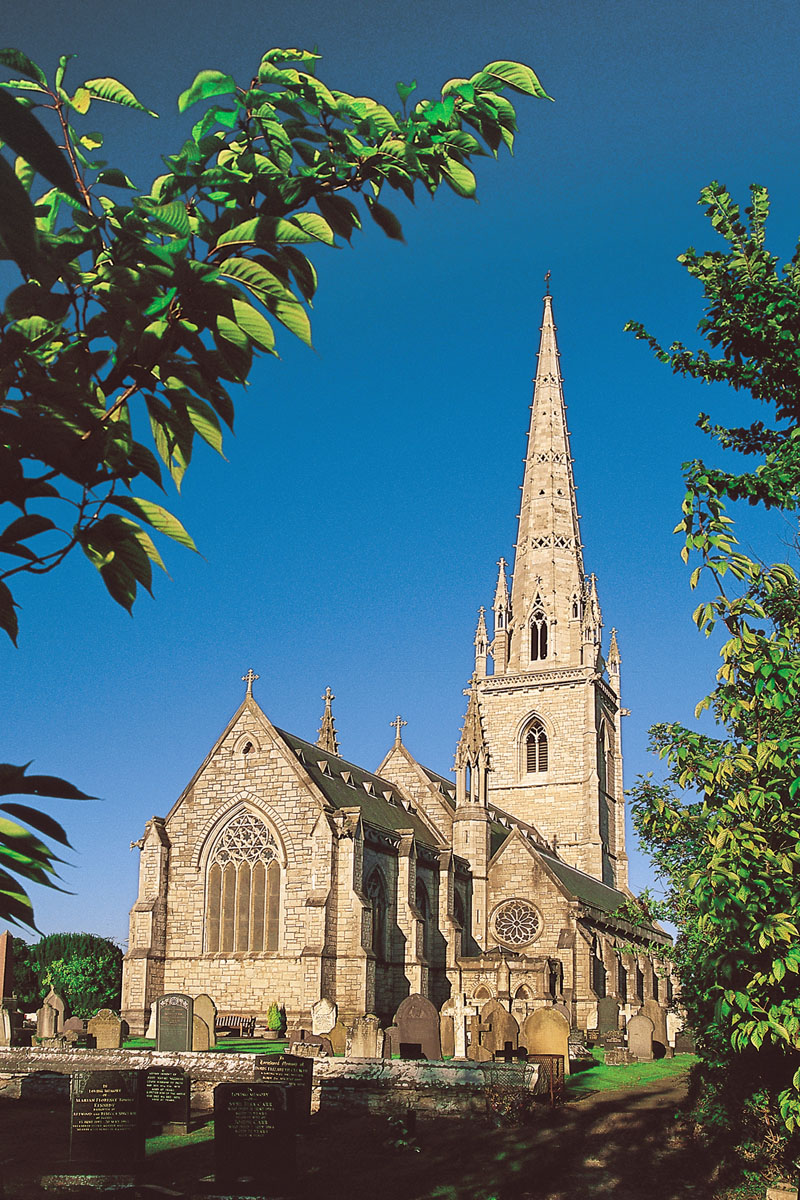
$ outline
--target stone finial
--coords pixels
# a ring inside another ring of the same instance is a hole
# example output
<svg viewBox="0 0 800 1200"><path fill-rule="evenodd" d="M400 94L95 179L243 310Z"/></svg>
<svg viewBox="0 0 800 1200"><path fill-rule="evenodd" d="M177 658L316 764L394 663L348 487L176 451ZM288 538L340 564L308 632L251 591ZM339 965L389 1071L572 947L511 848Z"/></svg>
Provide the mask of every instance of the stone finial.
<svg viewBox="0 0 800 1200"><path fill-rule="evenodd" d="M394 727L396 731L395 738L395 744L402 744L402 732L401 734L402 727L406 726L408 722L402 719L402 717L398 714L394 720L389 724Z"/></svg>
<svg viewBox="0 0 800 1200"><path fill-rule="evenodd" d="M609 668L618 673L621 661L618 645L616 628L612 628L611 633L608 661Z"/></svg>
<svg viewBox="0 0 800 1200"><path fill-rule="evenodd" d="M499 569L494 604L494 609L507 609L509 598L508 588L505 568L507 565L505 558L501 558L497 564Z"/></svg>
<svg viewBox="0 0 800 1200"><path fill-rule="evenodd" d="M321 725L318 731L317 746L329 753L339 756L340 752L332 709L332 701L336 698L329 687L326 687L326 692L321 698L326 702Z"/></svg>
<svg viewBox="0 0 800 1200"><path fill-rule="evenodd" d="M241 677L243 681L247 683L246 696L252 696L252 691L253 683L261 677L250 668L246 674Z"/></svg>

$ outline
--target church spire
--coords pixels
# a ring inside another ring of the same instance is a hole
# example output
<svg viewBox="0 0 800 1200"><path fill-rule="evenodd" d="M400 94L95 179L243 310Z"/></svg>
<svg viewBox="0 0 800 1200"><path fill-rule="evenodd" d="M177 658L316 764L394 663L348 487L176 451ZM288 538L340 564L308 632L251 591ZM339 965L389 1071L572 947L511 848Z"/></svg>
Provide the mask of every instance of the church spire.
<svg viewBox="0 0 800 1200"><path fill-rule="evenodd" d="M335 697L330 688L326 686L326 691L323 697L325 705L321 726L318 732L317 746L329 753L339 756L339 748L332 710L332 701Z"/></svg>
<svg viewBox="0 0 800 1200"><path fill-rule="evenodd" d="M488 636L485 618L485 610L482 605L479 610L479 615L474 642L475 646L475 671L477 676L482 678L486 676L487 670Z"/></svg>
<svg viewBox="0 0 800 1200"><path fill-rule="evenodd" d="M498 578L493 606L494 618L494 640L492 646L492 652L495 674L504 674L508 659L508 632L510 621L510 612L509 595L505 570L506 560L502 557L498 563Z"/></svg>

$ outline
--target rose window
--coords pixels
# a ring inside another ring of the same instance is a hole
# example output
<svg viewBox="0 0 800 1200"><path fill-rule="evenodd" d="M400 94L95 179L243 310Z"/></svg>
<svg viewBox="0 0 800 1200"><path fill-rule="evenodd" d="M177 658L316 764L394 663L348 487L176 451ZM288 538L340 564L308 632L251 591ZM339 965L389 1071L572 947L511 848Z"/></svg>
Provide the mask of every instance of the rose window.
<svg viewBox="0 0 800 1200"><path fill-rule="evenodd" d="M497 938L509 946L518 947L528 945L538 936L542 925L541 918L537 910L528 902L519 900L505 902L498 910L494 919L494 928Z"/></svg>

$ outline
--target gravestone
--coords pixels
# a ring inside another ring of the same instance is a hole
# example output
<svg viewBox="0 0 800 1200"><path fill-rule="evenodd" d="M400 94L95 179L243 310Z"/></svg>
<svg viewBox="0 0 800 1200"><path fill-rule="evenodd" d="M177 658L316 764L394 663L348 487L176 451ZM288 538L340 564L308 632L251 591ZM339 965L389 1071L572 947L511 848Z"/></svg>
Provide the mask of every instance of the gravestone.
<svg viewBox="0 0 800 1200"><path fill-rule="evenodd" d="M382 1030L379 1018L372 1013L356 1019L352 1027L348 1040L347 1054L351 1057L374 1058L380 1057L379 1047L382 1048Z"/></svg>
<svg viewBox="0 0 800 1200"><path fill-rule="evenodd" d="M296 1190L296 1176L295 1123L287 1109L287 1093L281 1086L261 1083L220 1083L214 1089L214 1157L216 1182L242 1190L236 1186L243 1179L252 1180L258 1192L279 1196L291 1194Z"/></svg>
<svg viewBox="0 0 800 1200"><path fill-rule="evenodd" d="M398 1039L401 1044L420 1044L423 1057L429 1060L437 1060L441 1058L441 1047L439 1031L439 1014L432 1002L420 994L412 994L402 1001L395 1014L394 1024L399 1031Z"/></svg>
<svg viewBox="0 0 800 1200"><path fill-rule="evenodd" d="M145 1034L145 1038L155 1040L156 1036L157 1011L155 1003L151 1008L147 1028Z"/></svg>
<svg viewBox="0 0 800 1200"><path fill-rule="evenodd" d="M667 1040L669 1045L674 1047L677 1034L684 1028L684 1022L682 1016L673 1011L668 1011L666 1016L667 1032Z"/></svg>
<svg viewBox="0 0 800 1200"><path fill-rule="evenodd" d="M128 1070L110 1071L78 1071L71 1076L70 1164L85 1170L113 1172L134 1168L143 1158L145 1135L141 1098L142 1072Z"/></svg>
<svg viewBox="0 0 800 1200"><path fill-rule="evenodd" d="M558 1000L552 1006L552 1008L563 1015L566 1020L571 1024L572 1016L570 1008L563 1000Z"/></svg>
<svg viewBox="0 0 800 1200"><path fill-rule="evenodd" d="M13 996L14 981L13 976L13 945L10 932L6 930L0 937L0 1005L6 1000L11 1000Z"/></svg>
<svg viewBox="0 0 800 1200"><path fill-rule="evenodd" d="M483 1034L490 1028L482 1022L481 1014L471 1014L469 1021L469 1042L466 1053L468 1058L472 1061L480 1062L492 1060L492 1054L482 1043Z"/></svg>
<svg viewBox="0 0 800 1200"><path fill-rule="evenodd" d="M628 1050L640 1061L653 1061L653 1038L654 1026L652 1020L643 1013L638 1013L630 1018L627 1024Z"/></svg>
<svg viewBox="0 0 800 1200"><path fill-rule="evenodd" d="M69 1017L64 1023L64 1033L75 1032L73 1033L83 1034L87 1033L87 1020L77 1017Z"/></svg>
<svg viewBox="0 0 800 1200"><path fill-rule="evenodd" d="M191 996L175 993L171 993L160 997L156 1002L156 1050L161 1051L170 1051L177 1052L192 1050L193 1022L193 1002Z"/></svg>
<svg viewBox="0 0 800 1200"><path fill-rule="evenodd" d="M399 1054L399 1029L393 1025L384 1030L382 1058L391 1059L395 1054Z"/></svg>
<svg viewBox="0 0 800 1200"><path fill-rule="evenodd" d="M190 1092L191 1082L189 1077L181 1068L154 1067L145 1071L145 1117L147 1125L161 1125L163 1134L172 1135L185 1135L189 1132L190 1110Z"/></svg>
<svg viewBox="0 0 800 1200"><path fill-rule="evenodd" d="M312 1032L317 1035L329 1035L337 1022L337 1005L328 999L324 997L311 1006Z"/></svg>
<svg viewBox="0 0 800 1200"><path fill-rule="evenodd" d="M650 1018L654 1027L654 1053L657 1058L664 1056L668 1040L667 1033L667 1016L666 1011L656 1000L646 1000L642 1006L640 1011Z"/></svg>
<svg viewBox="0 0 800 1200"><path fill-rule="evenodd" d="M488 1052L492 1059L499 1052L504 1050L506 1043L510 1042L513 1050L517 1049L519 1042L519 1026L515 1018L496 1000L491 1000L483 1006L481 1013L481 1022L486 1028L480 1037L481 1044Z"/></svg>
<svg viewBox="0 0 800 1200"><path fill-rule="evenodd" d="M10 1047L12 1043L12 1032L11 1013L6 1007L0 1004L0 1047Z"/></svg>
<svg viewBox="0 0 800 1200"><path fill-rule="evenodd" d="M45 997L43 1003L44 1006L48 1006L56 1010L57 1015L56 1030L56 1035L62 1034L64 1022L66 1015L66 1004L63 998L59 995L51 988Z"/></svg>
<svg viewBox="0 0 800 1200"><path fill-rule="evenodd" d="M214 1047L216 1043L215 1026L217 1011L216 1005L210 996L206 994L202 994L194 997L193 1009L194 1015L204 1021L208 1029L208 1048Z"/></svg>
<svg viewBox="0 0 800 1200"><path fill-rule="evenodd" d="M289 1043L290 1054L308 1058L334 1056L331 1040L323 1035L314 1035L303 1029L294 1031L293 1039Z"/></svg>
<svg viewBox="0 0 800 1200"><path fill-rule="evenodd" d="M530 1054L554 1054L563 1056L565 1074L569 1074L569 1023L563 1015L552 1008L541 1008L528 1015L523 1025L521 1039Z"/></svg>
<svg viewBox="0 0 800 1200"><path fill-rule="evenodd" d="M587 1020L586 1024L587 1032L592 1030L596 1031L598 1023L598 1010L596 1006L590 1010L587 1015Z"/></svg>
<svg viewBox="0 0 800 1200"><path fill-rule="evenodd" d="M684 1028L676 1033L675 1042L675 1054L682 1054L687 1053L692 1054L696 1054L696 1045L694 1035L688 1028Z"/></svg>
<svg viewBox="0 0 800 1200"><path fill-rule="evenodd" d="M204 1052L209 1050L210 1046L210 1031L208 1026L204 1020L195 1013L192 1019L192 1043L191 1048L193 1052Z"/></svg>
<svg viewBox="0 0 800 1200"><path fill-rule="evenodd" d="M331 1048L331 1053L337 1055L345 1055L347 1046L348 1032L346 1025L341 1019L337 1019L333 1025L327 1033L327 1038L330 1042Z"/></svg>
<svg viewBox="0 0 800 1200"><path fill-rule="evenodd" d="M455 1027L452 1000L447 1000L439 1012L440 1034L440 1039L442 1058L452 1058L455 1054Z"/></svg>
<svg viewBox="0 0 800 1200"><path fill-rule="evenodd" d="M283 1054L279 1055L256 1055L254 1065L256 1082L280 1086L285 1089L287 1097L287 1111L297 1122L299 1128L304 1128L310 1119L313 1077L313 1060L299 1056Z"/></svg>
<svg viewBox="0 0 800 1200"><path fill-rule="evenodd" d="M98 1049L118 1049L122 1046L123 1038L123 1022L109 1009L103 1008L89 1020L87 1027L87 1033L95 1038L95 1044Z"/></svg>
<svg viewBox="0 0 800 1200"><path fill-rule="evenodd" d="M50 1039L57 1036L58 1022L58 1011L48 1004L44 1004L37 1010L36 1017L36 1033L38 1038L43 1039Z"/></svg>
<svg viewBox="0 0 800 1200"><path fill-rule="evenodd" d="M597 1030L600 1037L606 1033L619 1031L619 1021L620 1007L616 997L606 996L598 1000L597 1009Z"/></svg>

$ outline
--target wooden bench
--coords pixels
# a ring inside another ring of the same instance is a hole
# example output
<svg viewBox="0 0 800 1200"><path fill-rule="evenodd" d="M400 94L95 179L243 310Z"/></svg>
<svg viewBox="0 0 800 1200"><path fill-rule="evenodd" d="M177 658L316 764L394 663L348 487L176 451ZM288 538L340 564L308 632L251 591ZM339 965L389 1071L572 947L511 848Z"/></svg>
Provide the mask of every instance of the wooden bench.
<svg viewBox="0 0 800 1200"><path fill-rule="evenodd" d="M256 1016L245 1016L240 1014L218 1013L215 1019L215 1033L226 1032L235 1033L240 1037L255 1037Z"/></svg>

